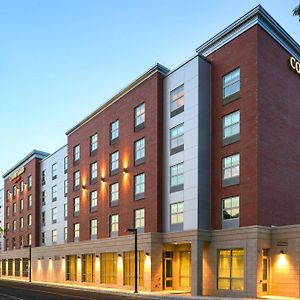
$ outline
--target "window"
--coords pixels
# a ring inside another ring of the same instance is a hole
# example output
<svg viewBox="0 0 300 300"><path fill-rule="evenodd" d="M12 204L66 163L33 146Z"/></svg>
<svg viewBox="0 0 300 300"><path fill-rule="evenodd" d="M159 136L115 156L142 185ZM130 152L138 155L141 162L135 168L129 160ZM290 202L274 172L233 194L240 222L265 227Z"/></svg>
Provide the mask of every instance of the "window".
<svg viewBox="0 0 300 300"><path fill-rule="evenodd" d="M77 279L77 255L67 255L66 258L66 280L69 281L76 281Z"/></svg>
<svg viewBox="0 0 300 300"><path fill-rule="evenodd" d="M29 265L29 259L27 258L23 258L22 261L22 276L24 277L28 277Z"/></svg>
<svg viewBox="0 0 300 300"><path fill-rule="evenodd" d="M41 237L41 242L44 246L45 242L45 232L42 232Z"/></svg>
<svg viewBox="0 0 300 300"><path fill-rule="evenodd" d="M170 182L170 192L176 192L184 189L184 166L183 162L176 165L172 166L171 165L170 172L171 177Z"/></svg>
<svg viewBox="0 0 300 300"><path fill-rule="evenodd" d="M97 180L98 166L97 162L93 162L95 163L90 164L90 182L91 184L96 182Z"/></svg>
<svg viewBox="0 0 300 300"><path fill-rule="evenodd" d="M20 230L23 230L24 226L24 219L22 216L20 219Z"/></svg>
<svg viewBox="0 0 300 300"><path fill-rule="evenodd" d="M142 103L134 109L134 111L135 123L134 121L135 130L138 130L144 128L145 122L145 103Z"/></svg>
<svg viewBox="0 0 300 300"><path fill-rule="evenodd" d="M115 183L110 185L110 206L114 206L118 205L119 197L119 183Z"/></svg>
<svg viewBox="0 0 300 300"><path fill-rule="evenodd" d="M144 162L145 160L145 138L141 138L143 139L137 140L134 144L134 155L135 165L138 165Z"/></svg>
<svg viewBox="0 0 300 300"><path fill-rule="evenodd" d="M9 206L7 206L6 209L6 217L9 217Z"/></svg>
<svg viewBox="0 0 300 300"><path fill-rule="evenodd" d="M111 123L110 126L110 137L111 143L115 142L118 139L119 135L119 120L115 120L117 121Z"/></svg>
<svg viewBox="0 0 300 300"><path fill-rule="evenodd" d="M141 209L139 209L135 210L135 228L137 228L138 232L144 232L145 224L145 209L143 208Z"/></svg>
<svg viewBox="0 0 300 300"><path fill-rule="evenodd" d="M77 197L73 199L73 210L74 216L79 216L80 212L80 199L81 198Z"/></svg>
<svg viewBox="0 0 300 300"><path fill-rule="evenodd" d="M13 232L15 232L17 227L16 220L13 220Z"/></svg>
<svg viewBox="0 0 300 300"><path fill-rule="evenodd" d="M185 103L184 94L184 85L182 85L171 91L170 96L170 107L171 117L172 117L184 111L184 101Z"/></svg>
<svg viewBox="0 0 300 300"><path fill-rule="evenodd" d="M240 94L240 70L239 68L235 70L227 74L228 75L223 76L223 99L227 102L229 102L238 98L239 98Z"/></svg>
<svg viewBox="0 0 300 300"><path fill-rule="evenodd" d="M110 155L110 174L111 176L116 174L118 173L119 165L119 151L117 151L111 154Z"/></svg>
<svg viewBox="0 0 300 300"><path fill-rule="evenodd" d="M179 231L183 230L183 223L184 219L183 212L183 202L178 202L180 203L175 203L170 205L170 230L173 231Z"/></svg>
<svg viewBox="0 0 300 300"><path fill-rule="evenodd" d="M30 213L28 216L28 228L30 229L32 225L32 216Z"/></svg>
<svg viewBox="0 0 300 300"><path fill-rule="evenodd" d="M64 205L64 218L66 221L68 214L68 206L66 202Z"/></svg>
<svg viewBox="0 0 300 300"><path fill-rule="evenodd" d="M2 269L1 267L2 271L2 275L4 275L5 277L6 273L6 264L7 266L6 262L8 262L4 259L2 259L2 265L1 263Z"/></svg>
<svg viewBox="0 0 300 300"><path fill-rule="evenodd" d="M244 289L244 249L223 249L218 251L218 289L232 290L236 290L243 291Z"/></svg>
<svg viewBox="0 0 300 300"><path fill-rule="evenodd" d="M64 180L64 197L66 197L68 193L68 181L66 180Z"/></svg>
<svg viewBox="0 0 300 300"><path fill-rule="evenodd" d="M20 192L23 193L24 191L24 181L21 181L20 184Z"/></svg>
<svg viewBox="0 0 300 300"><path fill-rule="evenodd" d="M81 258L82 262L82 282L94 282L95 276L95 255L93 254L83 254Z"/></svg>
<svg viewBox="0 0 300 300"><path fill-rule="evenodd" d="M73 159L74 163L79 162L80 158L80 146L79 144L77 145L73 148Z"/></svg>
<svg viewBox="0 0 300 300"><path fill-rule="evenodd" d="M28 195L28 208L29 210L32 206L32 195Z"/></svg>
<svg viewBox="0 0 300 300"><path fill-rule="evenodd" d="M74 171L74 178L73 176L74 182L73 180L74 186L74 190L76 190L80 188L80 171L76 171L75 173Z"/></svg>
<svg viewBox="0 0 300 300"><path fill-rule="evenodd" d="M236 197L231 197L223 199L222 200L222 212L223 228L232 227L238 227L239 225L239 196L234 196Z"/></svg>
<svg viewBox="0 0 300 300"><path fill-rule="evenodd" d="M91 136L90 137L90 153L92 154L96 152L98 147L98 137L97 133Z"/></svg>
<svg viewBox="0 0 300 300"><path fill-rule="evenodd" d="M20 258L16 258L15 261L15 276L19 277L20 275L20 265L21 261Z"/></svg>
<svg viewBox="0 0 300 300"><path fill-rule="evenodd" d="M32 234L31 233L27 235L29 236L27 237L28 239L28 245L31 245L32 243Z"/></svg>
<svg viewBox="0 0 300 300"><path fill-rule="evenodd" d="M183 123L179 125L178 125L170 130L170 154L172 155L184 150L184 125Z"/></svg>
<svg viewBox="0 0 300 300"><path fill-rule="evenodd" d="M9 231L9 223L6 223L6 231Z"/></svg>
<svg viewBox="0 0 300 300"><path fill-rule="evenodd" d="M68 234L68 228L66 227L64 227L64 242L66 243L67 242Z"/></svg>
<svg viewBox="0 0 300 300"><path fill-rule="evenodd" d="M57 230L55 229L53 230L52 231L52 244L54 244L54 246L57 242Z"/></svg>
<svg viewBox="0 0 300 300"><path fill-rule="evenodd" d="M52 208L52 224L58 223L57 222L57 207L53 207L55 208Z"/></svg>
<svg viewBox="0 0 300 300"><path fill-rule="evenodd" d="M97 190L93 191L90 194L90 211L93 212L97 211Z"/></svg>
<svg viewBox="0 0 300 300"><path fill-rule="evenodd" d="M134 199L137 200L144 198L145 192L145 175L146 174L142 173L135 176L134 177Z"/></svg>
<svg viewBox="0 0 300 300"><path fill-rule="evenodd" d="M106 284L116 284L117 282L117 253L101 253L101 268L100 277L101 283Z"/></svg>
<svg viewBox="0 0 300 300"><path fill-rule="evenodd" d="M93 240L97 239L97 219L92 219L94 220L90 220L90 239Z"/></svg>
<svg viewBox="0 0 300 300"><path fill-rule="evenodd" d="M56 179L57 177L57 163L54 163L52 166L52 180Z"/></svg>
<svg viewBox="0 0 300 300"><path fill-rule="evenodd" d="M16 213L16 203L13 203L13 215L17 214Z"/></svg>
<svg viewBox="0 0 300 300"><path fill-rule="evenodd" d="M223 117L223 145L226 145L234 142L239 140L240 138L240 111L236 111Z"/></svg>
<svg viewBox="0 0 300 300"><path fill-rule="evenodd" d="M240 183L239 182L240 162L240 157L239 153L237 154L226 157L222 159L222 186L228 186L236 184Z"/></svg>
<svg viewBox="0 0 300 300"><path fill-rule="evenodd" d="M110 237L114 237L118 236L119 224L119 215L115 214L117 215L111 215L110 218Z"/></svg>
<svg viewBox="0 0 300 300"><path fill-rule="evenodd" d="M30 176L32 175L28 176L28 188L31 189L32 187L32 176Z"/></svg>
<svg viewBox="0 0 300 300"><path fill-rule="evenodd" d="M8 189L6 192L6 201L9 201L10 197L10 192Z"/></svg>
<svg viewBox="0 0 300 300"><path fill-rule="evenodd" d="M135 258L134 251L129 251L131 252L124 252L124 285L129 285L133 286L135 281ZM142 251L138 251L138 283L139 287L144 285L144 252Z"/></svg>
<svg viewBox="0 0 300 300"><path fill-rule="evenodd" d="M64 173L67 173L68 169L68 157L66 157L68 156L64 157Z"/></svg>
<svg viewBox="0 0 300 300"><path fill-rule="evenodd" d="M45 226L45 223L46 215L45 211L43 211L41 217L41 221L43 226Z"/></svg>
<svg viewBox="0 0 300 300"><path fill-rule="evenodd" d="M8 276L12 276L13 274L13 259L8 259Z"/></svg>
<svg viewBox="0 0 300 300"><path fill-rule="evenodd" d="M24 209L24 201L22 198L20 201L20 211L23 211Z"/></svg>
<svg viewBox="0 0 300 300"><path fill-rule="evenodd" d="M57 186L55 185L56 186L52 186L52 202L55 202L57 199Z"/></svg>
<svg viewBox="0 0 300 300"><path fill-rule="evenodd" d="M43 170L42 173L42 185L45 185L46 183L46 170Z"/></svg>
<svg viewBox="0 0 300 300"><path fill-rule="evenodd" d="M80 225L79 223L75 223L74 226L74 242L75 242L79 241L80 235Z"/></svg>
<svg viewBox="0 0 300 300"><path fill-rule="evenodd" d="M42 205L44 206L46 203L46 191L42 191Z"/></svg>
<svg viewBox="0 0 300 300"><path fill-rule="evenodd" d="M17 187L15 186L13 186L13 198L15 198L17 194Z"/></svg>

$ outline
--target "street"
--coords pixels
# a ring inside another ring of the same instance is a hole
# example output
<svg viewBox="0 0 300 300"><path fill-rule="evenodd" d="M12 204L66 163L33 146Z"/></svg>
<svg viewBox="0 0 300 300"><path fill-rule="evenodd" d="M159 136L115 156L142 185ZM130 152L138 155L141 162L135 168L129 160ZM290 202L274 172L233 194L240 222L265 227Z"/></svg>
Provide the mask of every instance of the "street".
<svg viewBox="0 0 300 300"><path fill-rule="evenodd" d="M32 284L23 282L19 282L4 280L0 280L0 300L60 300L69 300L73 299L90 300L104 299L109 300L116 300L120 299L129 300L137 299L133 297L127 296L129 297L122 296L112 295L90 291L82 291L80 290L61 287L52 287ZM137 298L142 299L144 298Z"/></svg>

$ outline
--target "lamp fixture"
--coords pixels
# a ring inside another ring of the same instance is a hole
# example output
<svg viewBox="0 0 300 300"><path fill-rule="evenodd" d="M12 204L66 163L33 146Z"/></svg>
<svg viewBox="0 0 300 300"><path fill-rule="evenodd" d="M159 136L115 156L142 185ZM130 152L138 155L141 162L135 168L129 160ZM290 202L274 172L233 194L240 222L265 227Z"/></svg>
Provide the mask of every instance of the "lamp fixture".
<svg viewBox="0 0 300 300"><path fill-rule="evenodd" d="M281 249L280 254L285 254L283 250L282 251Z"/></svg>
<svg viewBox="0 0 300 300"><path fill-rule="evenodd" d="M65 259L65 257L63 256L60 258Z"/></svg>
<svg viewBox="0 0 300 300"><path fill-rule="evenodd" d="M120 253L118 253L118 257L122 257L122 254Z"/></svg>
<svg viewBox="0 0 300 300"><path fill-rule="evenodd" d="M128 172L128 168L123 168L123 175L127 174Z"/></svg>
<svg viewBox="0 0 300 300"><path fill-rule="evenodd" d="M80 259L81 258L78 254L77 258Z"/></svg>
<svg viewBox="0 0 300 300"><path fill-rule="evenodd" d="M99 255L96 255L96 258L99 258Z"/></svg>
<svg viewBox="0 0 300 300"><path fill-rule="evenodd" d="M103 182L105 182L105 177L101 177L101 182L105 183Z"/></svg>
<svg viewBox="0 0 300 300"><path fill-rule="evenodd" d="M51 256L50 258L49 256L49 260L52 260Z"/></svg>
<svg viewBox="0 0 300 300"><path fill-rule="evenodd" d="M150 253L148 252L145 253L146 256L150 256Z"/></svg>
<svg viewBox="0 0 300 300"><path fill-rule="evenodd" d="M82 190L86 190L86 186L84 185L82 185Z"/></svg>

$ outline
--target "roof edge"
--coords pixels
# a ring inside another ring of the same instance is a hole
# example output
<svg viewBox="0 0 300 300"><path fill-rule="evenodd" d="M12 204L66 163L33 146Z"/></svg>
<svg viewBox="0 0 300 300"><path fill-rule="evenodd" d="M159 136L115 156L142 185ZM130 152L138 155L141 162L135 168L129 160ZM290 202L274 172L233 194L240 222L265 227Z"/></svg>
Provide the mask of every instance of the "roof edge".
<svg viewBox="0 0 300 300"><path fill-rule="evenodd" d="M4 173L2 177L5 179L6 179L6 177L21 165L30 159L35 157L39 159L42 159L48 156L50 154L39 150L35 150L35 149L27 155L15 165L10 169L6 172Z"/></svg>
<svg viewBox="0 0 300 300"><path fill-rule="evenodd" d="M261 5L258 5L243 16L221 31L213 37L204 43L196 49L197 52L207 56L220 48L241 34L255 25L259 25L290 53L297 58L300 59L300 46L282 27Z"/></svg>
<svg viewBox="0 0 300 300"><path fill-rule="evenodd" d="M127 93L157 72L162 74L163 75L167 75L170 70L162 65L158 63L157 63L136 79L133 81L120 91L98 108L66 132L66 136L72 133L87 122L88 121L104 110L123 96L127 94Z"/></svg>

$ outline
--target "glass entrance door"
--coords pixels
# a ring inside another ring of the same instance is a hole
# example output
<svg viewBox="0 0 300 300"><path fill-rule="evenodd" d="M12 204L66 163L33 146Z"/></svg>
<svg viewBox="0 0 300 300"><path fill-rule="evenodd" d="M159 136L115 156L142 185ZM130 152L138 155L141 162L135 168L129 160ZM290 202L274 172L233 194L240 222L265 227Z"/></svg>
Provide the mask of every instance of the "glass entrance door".
<svg viewBox="0 0 300 300"><path fill-rule="evenodd" d="M164 252L163 263L163 275L164 285L164 289L172 289L173 287L173 252Z"/></svg>
<svg viewBox="0 0 300 300"><path fill-rule="evenodd" d="M269 263L268 253L268 249L263 249L262 267L262 277L261 282L262 292L263 294L267 294L268 292L268 287Z"/></svg>

